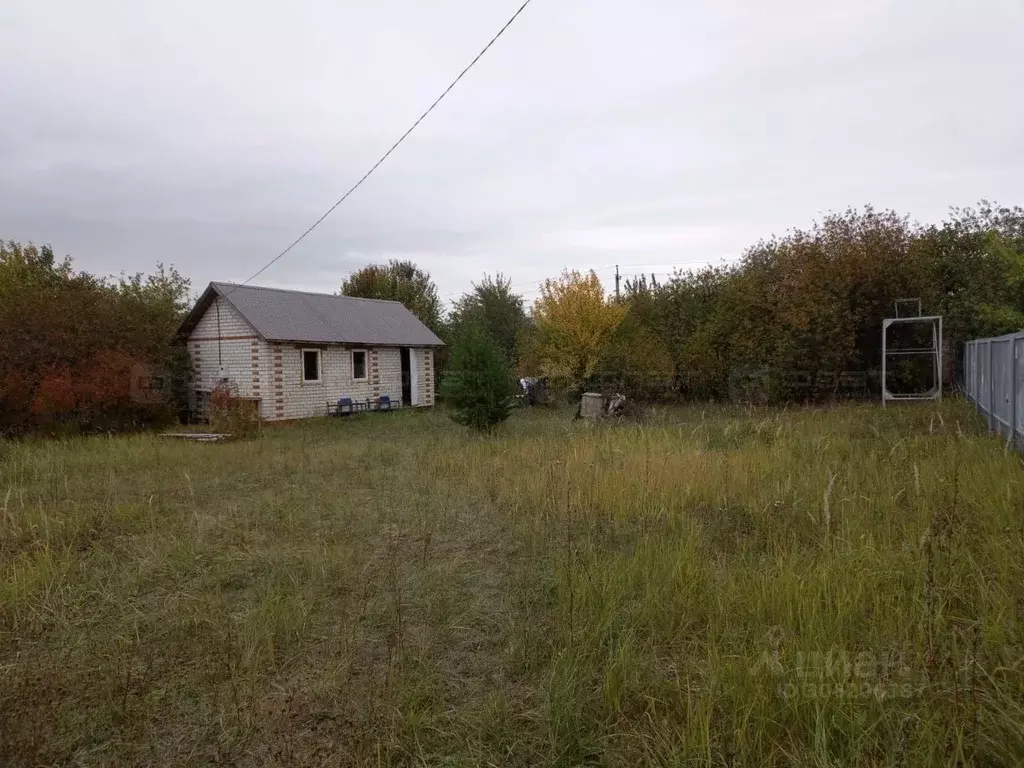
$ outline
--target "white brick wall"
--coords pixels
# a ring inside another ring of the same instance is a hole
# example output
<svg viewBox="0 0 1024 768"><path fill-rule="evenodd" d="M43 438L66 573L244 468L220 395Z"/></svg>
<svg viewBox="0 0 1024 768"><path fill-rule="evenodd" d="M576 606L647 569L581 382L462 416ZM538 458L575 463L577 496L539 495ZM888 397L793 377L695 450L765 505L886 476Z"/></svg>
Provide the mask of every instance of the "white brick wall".
<svg viewBox="0 0 1024 768"><path fill-rule="evenodd" d="M222 372L236 388L239 396L260 398L260 416L266 420L295 419L325 415L328 402L335 403L343 396L361 402L387 394L394 402L401 403L401 374L400 351L398 347L346 347L335 345L303 345L292 343L267 343L224 299L217 297L188 338L188 348L193 361L194 388L209 391L217 384ZM430 348L412 349L418 372L419 406L433 406L433 354ZM302 348L318 348L321 354L321 381L304 383L302 373ZM367 379L353 380L352 349L364 349L367 353ZM218 334L218 308L220 313Z"/></svg>
<svg viewBox="0 0 1024 768"><path fill-rule="evenodd" d="M188 338L187 347L191 357L193 370L193 388L210 391L217 385L223 373L237 388L239 396L252 397L258 395L252 357L254 348L258 348L260 341L254 330L228 302L218 297L200 320Z"/></svg>
<svg viewBox="0 0 1024 768"><path fill-rule="evenodd" d="M386 390L375 392L371 382L370 362L374 350L367 348L367 379L353 380L352 359L352 349L338 346L304 346L287 343L268 344L271 361L270 367L272 384L269 390L271 394L262 410L264 418L269 420L302 418L325 415L328 403L336 403L340 397L349 397L356 401L364 401L381 393L395 396L392 391ZM319 382L303 382L302 349L319 349L321 357L321 378Z"/></svg>
<svg viewBox="0 0 1024 768"><path fill-rule="evenodd" d="M416 350L416 355L418 363L418 380L419 404L423 406L432 406L434 403L434 384L433 351L430 347Z"/></svg>

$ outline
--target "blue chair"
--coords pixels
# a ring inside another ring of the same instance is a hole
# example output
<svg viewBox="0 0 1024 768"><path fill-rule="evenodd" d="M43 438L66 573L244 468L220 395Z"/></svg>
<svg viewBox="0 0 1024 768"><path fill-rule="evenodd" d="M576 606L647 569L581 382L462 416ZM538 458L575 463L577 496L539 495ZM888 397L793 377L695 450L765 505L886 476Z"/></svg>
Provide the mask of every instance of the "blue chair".
<svg viewBox="0 0 1024 768"><path fill-rule="evenodd" d="M351 414L355 411L353 400L348 397L341 397L337 403L337 415L342 416L346 416Z"/></svg>
<svg viewBox="0 0 1024 768"><path fill-rule="evenodd" d="M392 410L392 403L388 395L381 395L378 400L377 405L377 410Z"/></svg>

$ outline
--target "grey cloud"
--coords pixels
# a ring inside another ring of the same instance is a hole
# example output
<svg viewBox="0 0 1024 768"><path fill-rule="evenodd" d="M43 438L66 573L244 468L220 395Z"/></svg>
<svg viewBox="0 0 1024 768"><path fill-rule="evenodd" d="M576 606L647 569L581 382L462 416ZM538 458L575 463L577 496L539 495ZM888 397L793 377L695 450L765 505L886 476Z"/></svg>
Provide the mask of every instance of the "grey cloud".
<svg viewBox="0 0 1024 768"><path fill-rule="evenodd" d="M1024 176L1024 107L1016 97L1023 60L1024 15L1019 4L915 0L824 3L809 0L672 3L655 0L536 0L508 33L379 171L296 249L260 278L261 282L329 291L361 264L394 257L413 258L433 273L443 294L455 294L486 273L504 272L521 285L568 268L716 261L773 232L807 224L819 212L870 202L929 220L984 196L1019 204ZM373 163L517 7L515 0L496 2L390 0L380 3L179 3L53 0L0 7L0 47L17 66L0 71L5 117L0 126L0 237L50 242L84 268L103 273L149 269L157 261L174 262L200 286L211 279L242 280L291 242Z"/></svg>

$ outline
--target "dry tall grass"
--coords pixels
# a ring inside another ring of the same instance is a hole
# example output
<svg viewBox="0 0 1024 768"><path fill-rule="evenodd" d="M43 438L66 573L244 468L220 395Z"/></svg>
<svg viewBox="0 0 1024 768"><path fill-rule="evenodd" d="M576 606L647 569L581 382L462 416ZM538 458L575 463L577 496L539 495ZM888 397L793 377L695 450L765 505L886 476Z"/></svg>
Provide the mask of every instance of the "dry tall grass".
<svg viewBox="0 0 1024 768"><path fill-rule="evenodd" d="M255 440L219 445L186 445L148 436L0 445L0 763L332 765L881 765L1019 764L1023 759L1024 477L1020 458L980 432L980 420L961 402L938 407L855 407L800 411L666 410L643 426L587 427L558 412L518 412L495 439L473 437L438 413L377 414L263 430Z"/></svg>

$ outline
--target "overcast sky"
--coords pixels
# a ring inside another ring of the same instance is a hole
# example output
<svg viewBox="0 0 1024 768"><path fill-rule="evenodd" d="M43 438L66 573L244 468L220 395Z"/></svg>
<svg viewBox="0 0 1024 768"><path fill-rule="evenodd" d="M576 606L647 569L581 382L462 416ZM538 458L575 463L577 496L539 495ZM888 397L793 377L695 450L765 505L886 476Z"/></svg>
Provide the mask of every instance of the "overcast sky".
<svg viewBox="0 0 1024 768"><path fill-rule="evenodd" d="M762 236L809 224L820 212L871 203L937 222L951 205L973 204L983 197L1009 204L1024 204L1024 0L534 0L513 26L397 152L311 235L256 283L333 292L346 274L369 262L408 257L430 271L447 300L487 273L503 272L532 300L536 281L568 268L602 268L618 262L626 275L733 258ZM368 169L513 13L522 0L273 0L1 0L0 5L0 238L45 243L75 258L77 267L102 274L150 270L156 262L174 263L200 290L210 279L242 281L291 242Z"/></svg>

